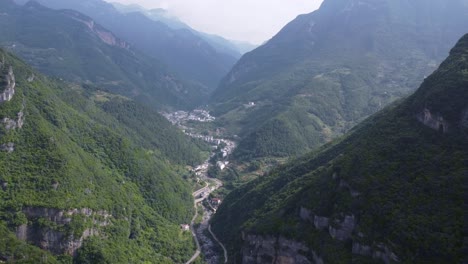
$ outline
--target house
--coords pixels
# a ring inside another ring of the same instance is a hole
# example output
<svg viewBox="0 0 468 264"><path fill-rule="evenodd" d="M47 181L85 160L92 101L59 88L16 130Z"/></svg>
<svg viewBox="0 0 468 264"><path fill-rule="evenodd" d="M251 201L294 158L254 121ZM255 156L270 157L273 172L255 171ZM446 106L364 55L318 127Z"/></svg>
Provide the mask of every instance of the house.
<svg viewBox="0 0 468 264"><path fill-rule="evenodd" d="M181 224L180 227L182 231L189 231L190 230L190 226L187 224Z"/></svg>
<svg viewBox="0 0 468 264"><path fill-rule="evenodd" d="M213 198L211 201L213 205L220 205L221 203L221 199L219 198Z"/></svg>

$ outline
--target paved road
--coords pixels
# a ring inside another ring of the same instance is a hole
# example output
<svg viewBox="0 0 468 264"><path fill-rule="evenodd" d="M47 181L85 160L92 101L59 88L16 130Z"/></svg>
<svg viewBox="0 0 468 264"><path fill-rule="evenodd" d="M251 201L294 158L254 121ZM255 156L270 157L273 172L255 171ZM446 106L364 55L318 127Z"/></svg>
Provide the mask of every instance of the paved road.
<svg viewBox="0 0 468 264"><path fill-rule="evenodd" d="M209 196L209 195L212 191L207 182L206 186L196 191L192 194L194 197L199 197L197 200L196 198L194 202L195 213L191 221L190 225L190 229L196 243L197 249L193 256L192 255L191 259L186 262L186 264L190 264L194 262L199 256L201 252L201 249L199 241L195 231L194 224L196 219L198 215L198 211L197 204L201 202ZM215 189L220 188L218 187L222 186L222 182L218 180L215 181L216 186ZM198 196L203 193L203 194L202 198Z"/></svg>
<svg viewBox="0 0 468 264"><path fill-rule="evenodd" d="M195 232L194 225L194 223L198 215L198 211L197 204L198 203L200 199L196 200L195 200L194 204L195 212L190 224L190 228L192 235L194 238L196 243L197 249L193 256L192 255L191 259L186 262L186 264L189 264L195 261L195 259L197 259L201 252L201 248Z"/></svg>
<svg viewBox="0 0 468 264"><path fill-rule="evenodd" d="M225 262L223 263L227 263L228 261L228 256L227 251L224 245L220 242L216 236L212 231L211 229L211 225L209 225L208 228L209 233L210 233L215 240L222 248L224 252L224 254Z"/></svg>

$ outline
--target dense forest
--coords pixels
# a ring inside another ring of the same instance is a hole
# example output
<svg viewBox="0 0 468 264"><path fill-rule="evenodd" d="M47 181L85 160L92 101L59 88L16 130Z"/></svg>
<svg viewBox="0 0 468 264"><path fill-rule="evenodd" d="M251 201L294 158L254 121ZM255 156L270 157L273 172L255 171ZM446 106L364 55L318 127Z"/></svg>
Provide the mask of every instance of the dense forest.
<svg viewBox="0 0 468 264"><path fill-rule="evenodd" d="M57 260L70 264L70 249L63 246L68 243L79 243L86 237L81 248L76 251L76 263L121 263L147 261L162 263L171 262L181 262L190 256L194 250L190 234L181 233L178 224L190 221L193 208L190 185L182 177L185 164L191 164L201 160L199 146L184 136L158 114L139 107L129 99L74 85L44 77L13 56L2 50L0 56L4 61L4 68L11 68L16 79L16 89L12 100L0 103L0 118L4 121L0 126L0 172L0 224L1 228L0 259L18 259L26 263L35 263L39 259L47 258L52 263L55 257L16 239L15 234L58 255ZM160 131L149 136L150 129ZM153 116L148 119L143 113ZM1 75L5 79L5 70Z"/></svg>
<svg viewBox="0 0 468 264"><path fill-rule="evenodd" d="M281 247L275 241L282 238L304 242L308 249L297 252L295 257L302 256L312 259L320 259L327 263L394 263L461 263L466 256L463 251L464 201L466 187L468 138L468 120L466 99L468 95L468 35L465 35L452 50L448 59L444 61L436 72L426 79L416 93L404 100L397 102L366 120L347 135L324 146L319 150L286 164L230 193L213 219L213 227L218 235L229 246L233 264L250 258L267 259L282 256ZM257 248L272 242L277 251ZM255 240L249 240L248 235L256 236Z"/></svg>

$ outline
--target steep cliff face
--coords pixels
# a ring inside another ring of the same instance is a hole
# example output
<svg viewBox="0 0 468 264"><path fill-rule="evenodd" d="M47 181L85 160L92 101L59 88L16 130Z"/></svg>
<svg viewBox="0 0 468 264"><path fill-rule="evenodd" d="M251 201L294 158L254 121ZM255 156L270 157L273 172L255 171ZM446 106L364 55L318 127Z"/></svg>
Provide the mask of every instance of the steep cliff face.
<svg viewBox="0 0 468 264"><path fill-rule="evenodd" d="M312 250L310 249L303 243L281 237L265 236L249 234L243 234L243 241L244 243L241 252L242 264L268 263L275 264L323 264L323 260Z"/></svg>
<svg viewBox="0 0 468 264"><path fill-rule="evenodd" d="M7 72L3 78L4 80L4 85L5 85L3 93L0 94L0 103L7 101L10 101L13 97L15 93L15 90L16 82L14 74L13 69L12 67L9 67ZM0 71L4 69L1 68L5 67L2 62L0 69Z"/></svg>
<svg viewBox="0 0 468 264"><path fill-rule="evenodd" d="M16 81L12 65L11 67L10 65L7 70L3 77L2 74L5 68L7 68L4 57L2 57L2 61L0 61L0 80L4 79L3 80L5 87L4 91L0 95L0 104L11 101L15 95ZM24 126L24 101L22 107L16 115L17 119L8 117L4 117L0 122L0 125L3 125L5 132L3 133L7 133L11 130L20 129ZM15 144L12 142L8 142L6 143L0 144L0 151L5 151L9 154L15 150Z"/></svg>
<svg viewBox="0 0 468 264"><path fill-rule="evenodd" d="M83 23L105 43L109 45L114 46L125 49L130 49L130 44L118 38L114 34L98 24L97 24L90 18L85 16L78 12L71 10L64 10L63 13L69 16L74 19Z"/></svg>
<svg viewBox="0 0 468 264"><path fill-rule="evenodd" d="M74 256L76 252L82 245L85 238L99 235L99 230L111 224L112 215L105 211L94 211L88 208L66 210L60 210L51 208L27 207L22 210L28 222L17 227L16 231L16 235L18 239L34 244L40 248L51 252L58 255L65 254ZM79 222L79 226L75 225Z"/></svg>

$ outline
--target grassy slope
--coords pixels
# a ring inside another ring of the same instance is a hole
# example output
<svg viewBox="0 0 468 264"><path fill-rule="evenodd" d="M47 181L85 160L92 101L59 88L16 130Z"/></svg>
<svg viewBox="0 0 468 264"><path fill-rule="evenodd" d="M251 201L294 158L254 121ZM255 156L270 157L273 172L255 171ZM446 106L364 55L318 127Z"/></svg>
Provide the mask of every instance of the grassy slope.
<svg viewBox="0 0 468 264"><path fill-rule="evenodd" d="M299 220L299 209L303 207L311 210L313 214L339 220L345 215L354 214L359 221L351 240L369 244L380 242L389 245L403 263L461 263L463 256L464 197L466 188L468 145L466 121L465 126L461 126L462 112L467 110L466 99L468 95L468 35L465 35L452 51L450 56L433 75L426 79L419 90L409 98L390 107L368 119L345 137L315 152L275 170L271 174L258 179L231 193L226 199L213 220L214 230L230 248L234 259L239 256L240 241L240 231L262 234L281 235L304 241L328 263L349 263L355 256L351 256L351 243L343 243L331 239L327 231L317 231L312 224ZM443 134L429 128L417 121L416 117L426 107L433 113L440 113L450 125L449 133ZM357 197L352 197L346 188L339 187L342 180L361 194ZM365 237L356 236L361 231Z"/></svg>
<svg viewBox="0 0 468 264"><path fill-rule="evenodd" d="M0 222L2 237L12 239L11 231L26 221L21 209L27 206L64 209L77 208L90 208L94 210L105 210L113 216L111 225L100 230L106 239L89 239L78 253L81 263L98 258L104 263L124 263L148 260L155 262L182 262L193 252L193 245L190 236L180 234L178 224L189 221L193 209L190 187L174 170L181 165L198 160L197 147L170 126L168 122L159 117L150 118L142 125L144 116L130 116L138 112L139 107L127 99L111 99L116 110L131 105L135 112L129 112L130 117L89 99L95 95L87 90L43 77L11 55L0 51L8 65L12 65L17 81L16 93L12 101L0 104L0 117L16 118L24 102L25 124L22 129L6 131L4 125L0 126L0 144L11 142L15 144L15 151L11 153L0 151L0 181L3 187L0 191ZM173 134L171 142L175 148L165 145L162 137L166 134L154 130L153 141L145 133L157 126L166 133ZM32 248L30 254L22 251L26 262L33 263L35 258L43 254ZM1 256L13 254L17 242L6 242L7 249L1 251ZM32 83L25 80L33 73L37 76ZM188 150L185 156L177 157L177 151ZM27 249L19 243L15 250ZM125 117L121 123L115 116ZM57 190L52 187L55 182L59 184ZM129 119L137 123L125 122ZM105 108L109 113L104 112L101 107Z"/></svg>

